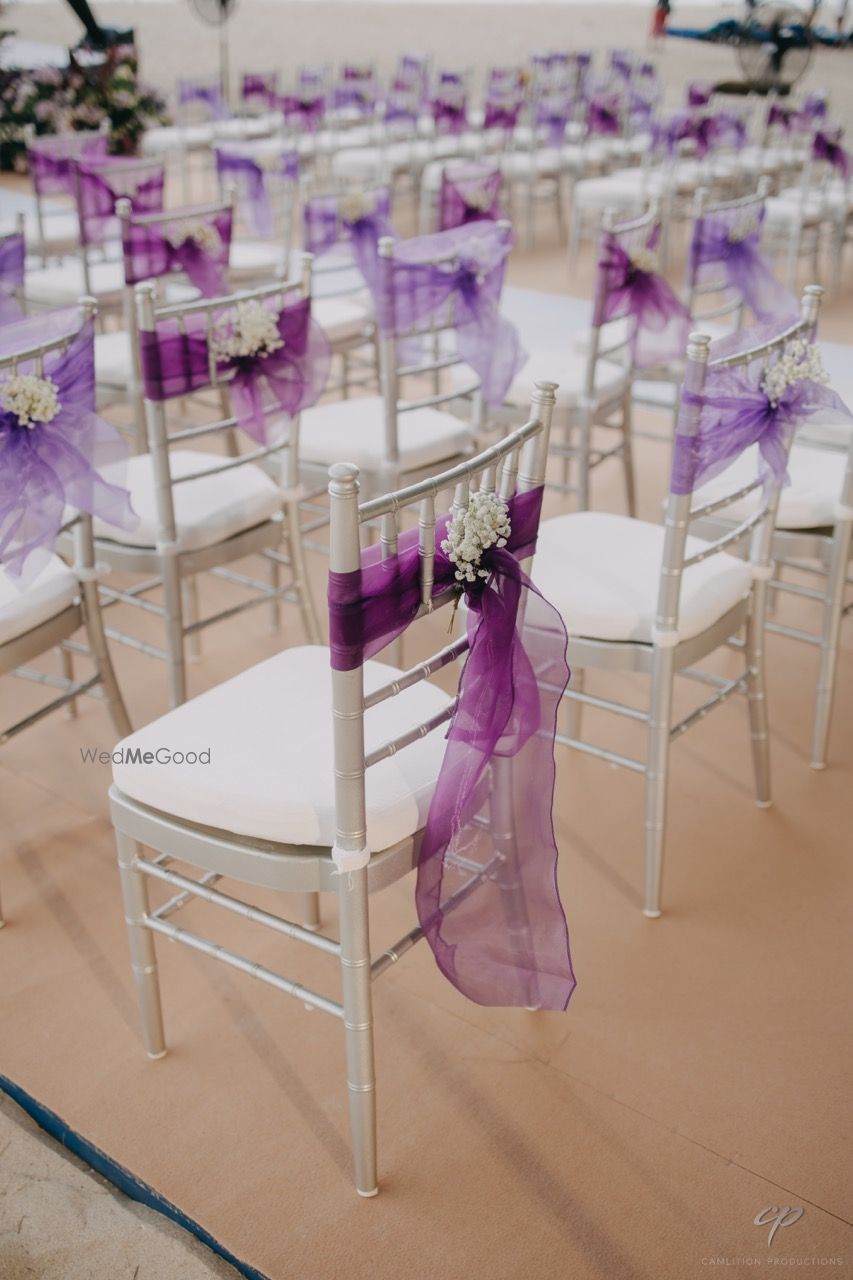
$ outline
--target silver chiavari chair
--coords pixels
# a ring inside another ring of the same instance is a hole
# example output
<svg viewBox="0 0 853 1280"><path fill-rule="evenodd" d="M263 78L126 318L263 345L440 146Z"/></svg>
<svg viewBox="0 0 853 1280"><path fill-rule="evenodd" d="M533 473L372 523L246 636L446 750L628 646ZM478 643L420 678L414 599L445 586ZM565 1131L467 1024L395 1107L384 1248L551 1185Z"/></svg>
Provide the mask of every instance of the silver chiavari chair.
<svg viewBox="0 0 853 1280"><path fill-rule="evenodd" d="M698 494L669 494L665 526L599 513L576 513L542 522L534 578L539 589L561 610L569 633L568 659L574 675L565 699L569 700L568 732L556 735L559 742L645 776L645 860L644 915L660 916L670 743L734 693L747 694L758 805L771 804L768 729L764 666L764 630L774 531L780 490L763 486L756 465L749 476L735 479L713 498L696 505ZM737 354L709 362L710 337L692 334L688 347L684 387L701 396L708 369L742 367L779 355L789 340L814 334L822 291L813 285L804 292L801 320L766 342ZM626 717L647 727L646 758L637 759L581 739L580 710L585 705ZM634 671L651 677L650 705L647 711L584 690L585 671ZM677 723L672 725L673 683L677 674L711 687L711 697ZM702 670L695 664L722 647L736 644L744 628L745 669L732 679ZM751 493L755 505L741 521L707 541L690 532ZM700 413L695 403L681 404L676 437L696 435ZM746 560L728 553L748 537L750 545Z"/></svg>
<svg viewBox="0 0 853 1280"><path fill-rule="evenodd" d="M357 1192L368 1197L378 1193L372 983L423 936L418 926L374 959L370 947L369 896L410 872L416 865L430 800L441 767L445 725L453 715L456 701L428 681L466 653L469 641L464 636L406 672L363 658L353 669L329 672L330 652L324 647L287 649L153 723L121 744L125 753L147 750L152 741L211 746L211 765L177 782L176 770L155 764L143 770L117 764L110 793L133 968L141 1010L144 1045L151 1058L166 1054L154 941L157 934L217 959L343 1021ZM470 491L479 486L508 498L542 485L554 384L541 384L534 393L531 420L479 455L410 487L361 503L357 467L341 463L330 468L331 572L344 575L360 567L360 531L382 520L385 557L395 556L402 518L412 516L419 522L421 618L456 599L453 588L434 593L436 497L454 491L454 509L466 508ZM194 896L331 955L340 965L343 999L331 999L173 923L168 917ZM223 877L302 896L303 925L247 904L214 885ZM339 903L340 940L320 932L319 893L334 893ZM161 906L152 906L148 891L151 880L166 884L177 894ZM173 869L176 860L202 872L197 879ZM459 890L476 893L477 871Z"/></svg>
<svg viewBox="0 0 853 1280"><path fill-rule="evenodd" d="M173 388L167 382L154 393L142 377L149 452L129 458L126 483L141 521L132 538L95 525L98 559L114 572L146 575L141 582L124 590L106 584L101 588L106 601L134 605L162 619L166 632L166 649L110 628L109 637L167 662L172 703L178 705L186 699L186 643L196 646L201 630L268 601L276 624L281 601L298 605L308 641L315 642L319 634L304 563L300 520L299 417L281 423L281 410L267 407L263 414L278 434L272 442L235 455L231 443L240 424L227 401L229 374L220 372L211 348L217 332L239 304L269 301L281 307L310 296L310 259L304 259L302 280L281 282L232 295L157 307L153 283L140 285L136 291L140 340L158 345L162 332L198 338L207 352L203 369L191 369L194 392L209 386L214 393L212 406L199 399L196 419L171 431L167 406L186 395L185 370ZM249 598L200 618L196 578L204 572L249 591ZM228 566L255 552L262 555L269 581L265 583ZM225 454L193 447L201 441L214 442L220 438ZM149 592L162 589L163 603L148 599ZM289 570L289 581L280 585L281 567Z"/></svg>
<svg viewBox="0 0 853 1280"><path fill-rule="evenodd" d="M300 186L298 172L285 172L283 167L286 159L298 164L296 153L280 137L247 142L218 144L214 149L216 179L221 200L227 200L232 186L236 183L242 223L248 222L246 202L239 199L240 184L235 173L229 169L229 157L254 168L256 181L269 203L272 222L271 235L259 235L256 230L241 229L232 242L229 268L232 286L242 288L268 283L275 278L283 278L288 274L298 213Z"/></svg>
<svg viewBox="0 0 853 1280"><path fill-rule="evenodd" d="M125 736L132 730L110 658L100 610L91 517L84 513L70 513L60 532L70 540L74 560L70 566L53 553L33 581L24 587L0 567L0 676L13 675L59 692L47 703L10 726L0 726L0 745L42 720L45 716L64 707L75 717L76 701L99 686L117 734ZM24 371L41 378L52 353L64 353L83 327L93 319L96 307L93 299L81 300L79 324L60 335L0 356L0 388L6 379ZM57 676L26 666L58 647L62 673ZM85 655L95 667L91 676L76 679L72 670L73 654ZM85 645L74 638L81 630L85 632ZM0 928L4 924L0 910Z"/></svg>
<svg viewBox="0 0 853 1280"><path fill-rule="evenodd" d="M50 259L61 259L67 254L77 252L79 245L79 222L75 206L74 165L78 159L105 157L108 148L109 120L97 131L68 132L46 136L37 136L34 124L25 126L23 132L35 203L35 227L30 229L28 238L31 250L45 263Z"/></svg>

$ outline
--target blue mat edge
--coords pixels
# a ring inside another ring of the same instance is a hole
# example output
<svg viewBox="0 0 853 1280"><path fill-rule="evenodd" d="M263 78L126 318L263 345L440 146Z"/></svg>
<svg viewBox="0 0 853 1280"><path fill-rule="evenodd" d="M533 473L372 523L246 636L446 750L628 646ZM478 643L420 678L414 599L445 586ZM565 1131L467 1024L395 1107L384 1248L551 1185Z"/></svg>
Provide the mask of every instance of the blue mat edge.
<svg viewBox="0 0 853 1280"><path fill-rule="evenodd" d="M247 1280L270 1280L263 1273L237 1258L214 1238L209 1232L159 1193L105 1153L87 1139L70 1128L63 1119L0 1072L0 1089L27 1113L50 1136L115 1186L124 1194L176 1223L237 1270Z"/></svg>

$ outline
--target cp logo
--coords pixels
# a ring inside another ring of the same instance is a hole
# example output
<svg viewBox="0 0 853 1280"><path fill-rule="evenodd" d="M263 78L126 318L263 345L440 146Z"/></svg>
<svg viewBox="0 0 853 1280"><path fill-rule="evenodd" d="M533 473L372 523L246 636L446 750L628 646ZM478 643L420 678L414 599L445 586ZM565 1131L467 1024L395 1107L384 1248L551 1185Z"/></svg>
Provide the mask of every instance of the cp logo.
<svg viewBox="0 0 853 1280"><path fill-rule="evenodd" d="M804 1207L792 1207L778 1208L774 1206L765 1208L754 1217L754 1225L770 1225L770 1230L768 1236L768 1249L772 1244L774 1237L780 1227L789 1227L801 1219L804 1214Z"/></svg>

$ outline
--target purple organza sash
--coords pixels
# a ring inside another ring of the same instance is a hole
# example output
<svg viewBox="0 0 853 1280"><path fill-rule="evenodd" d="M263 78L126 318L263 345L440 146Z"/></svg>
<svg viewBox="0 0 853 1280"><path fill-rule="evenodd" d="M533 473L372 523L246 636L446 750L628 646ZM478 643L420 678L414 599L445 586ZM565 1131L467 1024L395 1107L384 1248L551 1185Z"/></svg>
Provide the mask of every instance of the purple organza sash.
<svg viewBox="0 0 853 1280"><path fill-rule="evenodd" d="M373 67L361 67L353 65L345 65L342 72L342 81L335 90L333 102L336 109L355 109L361 111L367 111L375 105L377 94L376 74Z"/></svg>
<svg viewBox="0 0 853 1280"><path fill-rule="evenodd" d="M181 79L178 84L178 105L185 106L196 103L203 105L208 111L211 119L219 121L230 118L230 111L223 98L220 87L216 85L198 83L191 80Z"/></svg>
<svg viewBox="0 0 853 1280"><path fill-rule="evenodd" d="M315 132L319 130L325 117L326 109L326 100L323 94L306 94L300 96L294 95L284 95L279 100L279 104L284 116L285 121L289 124L296 124L301 131L308 132Z"/></svg>
<svg viewBox="0 0 853 1280"><path fill-rule="evenodd" d="M657 126L653 134L653 143L655 147L665 146L671 155L676 151L680 142L687 140L694 142L699 158L703 158L714 148L720 146L741 146L746 139L746 127L742 119L732 112L720 111L712 115L686 111L676 113L667 121Z"/></svg>
<svg viewBox="0 0 853 1280"><path fill-rule="evenodd" d="M683 389L682 403L701 407L699 426L696 435L676 434L670 488L674 494L688 494L724 470L750 446L757 444L761 460L760 474L765 486L781 488L787 481L786 463L788 444L795 431L807 420L817 423L836 423L840 417L853 422L853 416L839 396L827 386L813 381L803 381L789 386L775 408L759 384L763 369L750 372L738 367L709 370L701 395Z"/></svg>
<svg viewBox="0 0 853 1280"><path fill-rule="evenodd" d="M416 902L420 922L442 972L462 994L482 1005L565 1010L575 986L566 921L556 882L557 850L552 819L555 772L554 738L558 705L569 678L566 629L558 612L542 596L518 564L534 549L542 499L542 488L514 497L509 504L512 533L508 548L488 550L482 563L491 571L489 579L467 592L469 652L459 686L458 704L447 736L447 749L429 811L419 856ZM420 606L420 561L417 530L402 534L398 556L380 561L377 547L368 549L358 571L329 575L330 647L332 668L352 671L406 629ZM455 567L440 548L448 524L445 517L436 530L434 596L455 585ZM487 869L471 884L472 862Z"/></svg>
<svg viewBox="0 0 853 1280"><path fill-rule="evenodd" d="M60 134L53 137L37 138L28 149L28 160L30 172L36 192L41 196L60 194L75 195L74 175L77 161L82 159L92 161L106 157L108 142L107 134L91 133Z"/></svg>
<svg viewBox="0 0 853 1280"><path fill-rule="evenodd" d="M713 96L714 90L713 85L707 82L694 82L688 85L687 94L687 102L689 107L702 107L707 106Z"/></svg>
<svg viewBox="0 0 853 1280"><path fill-rule="evenodd" d="M257 156L242 152L216 148L216 165L218 177L222 183L232 182L236 186L241 206L254 233L263 238L272 238L275 233L275 222L272 203L267 185L267 177L283 180L296 180L299 175L299 154L293 149L285 149L275 159L275 168L268 168L262 164Z"/></svg>
<svg viewBox="0 0 853 1280"><path fill-rule="evenodd" d="M310 314L310 298L283 307L274 317L282 346L266 355L219 359L211 352L203 321L188 326L181 332L174 321L162 321L155 332L141 332L141 357L145 398L159 402L199 390L212 382L211 363L215 366L218 379L227 383L233 412L241 427L259 444L268 444L267 417L292 416L316 403L326 386L331 358L328 340ZM218 331L227 336L233 329L234 307L225 306L217 318Z"/></svg>
<svg viewBox="0 0 853 1280"><path fill-rule="evenodd" d="M0 325L5 325L21 318L22 310L18 295L23 289L25 276L25 236L19 232L0 238Z"/></svg>
<svg viewBox="0 0 853 1280"><path fill-rule="evenodd" d="M801 109L801 113L805 118L815 121L826 117L828 110L828 106L826 98L818 93L811 93L804 100Z"/></svg>
<svg viewBox="0 0 853 1280"><path fill-rule="evenodd" d="M633 321L630 346L634 365L640 369L653 367L683 358L691 325L691 318L688 310L664 279L654 271L636 263L612 233L605 233L598 265L598 278L593 323L597 325L630 316ZM658 225L645 248L645 252L653 252L659 240L660 230Z"/></svg>
<svg viewBox="0 0 853 1280"><path fill-rule="evenodd" d="M380 330L403 337L410 331L423 327L447 305L451 306L458 353L479 376L483 398L488 405L501 405L510 386L527 359L514 325L498 313L506 261L511 247L512 235L494 223L484 222L397 243L394 258L374 295ZM448 256L449 261L433 261Z"/></svg>
<svg viewBox="0 0 853 1280"><path fill-rule="evenodd" d="M319 257L340 245L350 245L357 266L371 289L376 288L377 276L378 244L380 238L394 234L390 219L391 193L389 187L364 193L353 193L350 197L333 194L313 197L306 201L303 212L304 242L305 250Z"/></svg>
<svg viewBox="0 0 853 1280"><path fill-rule="evenodd" d="M780 126L785 133L790 134L798 122L798 111L793 107L776 102L770 106L767 116L767 127Z"/></svg>
<svg viewBox="0 0 853 1280"><path fill-rule="evenodd" d="M793 322L800 312L797 300L776 278L770 265L760 252L759 245L765 211L763 207L743 210L727 210L704 215L696 221L690 248L689 271L693 283L703 283L720 278L721 286L738 290L758 322L776 320L781 326L787 317ZM723 269L722 278L715 274L714 267Z"/></svg>
<svg viewBox="0 0 853 1280"><path fill-rule="evenodd" d="M82 162L78 168L79 214L82 244L100 245L116 231L116 206L119 198L129 198L135 215L162 212L163 206L165 171L163 165L140 166L138 161L114 157L107 168L89 169Z"/></svg>
<svg viewBox="0 0 853 1280"><path fill-rule="evenodd" d="M279 77L277 71L268 73L243 73L241 85L241 97L243 102L247 104L258 102L273 110L277 101Z"/></svg>
<svg viewBox="0 0 853 1280"><path fill-rule="evenodd" d="M175 272L183 272L194 286L206 297L221 296L228 292L227 275L232 234L232 215L230 210L223 210L213 215L194 216L192 210L175 210L174 223L153 225L135 222L124 224L122 228L122 242L126 283L132 285ZM214 250L207 246L203 236L197 237L189 233L201 227L210 228L214 235L210 238L219 244Z"/></svg>
<svg viewBox="0 0 853 1280"><path fill-rule="evenodd" d="M59 409L50 421L22 427L16 414L0 402L0 563L23 588L33 581L52 551L68 507L84 511L127 531L138 524L127 490L100 477L99 468L125 460L128 446L119 433L95 414L94 349L94 325L90 320L80 329L64 352L54 350L45 355L43 377L53 380ZM0 354L7 355L74 330L80 320L77 308L43 317L34 317L3 327ZM36 374L35 362L25 362L17 367L17 375ZM0 398L11 373L8 368L0 372Z"/></svg>
<svg viewBox="0 0 853 1280"><path fill-rule="evenodd" d="M432 117L438 132L453 135L459 135L466 130L468 124L467 117L466 102L463 94L460 99L452 98L448 96L439 96L433 99L431 106Z"/></svg>
<svg viewBox="0 0 853 1280"><path fill-rule="evenodd" d="M615 96L598 94L591 97L587 104L587 127L590 134L602 136L616 136L622 133L621 103L619 98Z"/></svg>
<svg viewBox="0 0 853 1280"><path fill-rule="evenodd" d="M836 169L845 182L851 177L851 156L842 145L840 140L842 135L841 128L832 130L819 130L815 133L813 141L813 155L815 159L824 161Z"/></svg>
<svg viewBox="0 0 853 1280"><path fill-rule="evenodd" d="M483 126L484 130L498 129L512 132L517 126L522 104L520 101L506 102L492 100L486 102L485 106Z"/></svg>
<svg viewBox="0 0 853 1280"><path fill-rule="evenodd" d="M476 221L495 220L499 217L502 186L500 169L485 169L473 167L469 172L458 170L451 176L443 170L439 201L439 228L444 231Z"/></svg>
<svg viewBox="0 0 853 1280"><path fill-rule="evenodd" d="M566 128L571 114L572 102L567 93L554 92L546 95L539 99L536 105L534 116L536 127L544 130L549 144L555 146L562 144L565 139Z"/></svg>

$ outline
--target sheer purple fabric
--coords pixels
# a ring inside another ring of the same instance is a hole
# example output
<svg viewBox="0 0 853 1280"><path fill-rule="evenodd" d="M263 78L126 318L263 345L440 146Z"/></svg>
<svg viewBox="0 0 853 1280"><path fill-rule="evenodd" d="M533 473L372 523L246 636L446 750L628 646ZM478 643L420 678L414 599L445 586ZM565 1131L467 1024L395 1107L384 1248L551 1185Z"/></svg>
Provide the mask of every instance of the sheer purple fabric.
<svg viewBox="0 0 853 1280"><path fill-rule="evenodd" d="M482 560L491 577L467 591L469 652L460 682L458 703L447 737L448 745L427 819L419 856L416 902L420 922L442 972L462 994L482 1005L565 1010L575 986L566 921L556 882L557 850L552 818L555 771L554 740L558 703L570 677L566 657L567 636L562 619L526 576L518 562L533 552L542 501L541 487L510 500L512 535L506 548L489 550ZM335 670L352 670L403 632L418 612L420 600L418 532L402 534L398 556L380 561L377 547L364 553L361 570L346 574L329 573L330 660ZM455 585L454 567L440 548L447 526L447 517L436 528L435 596ZM484 869L472 876L472 863Z"/></svg>
<svg viewBox="0 0 853 1280"><path fill-rule="evenodd" d="M534 114L536 128L544 130L548 143L553 146L561 145L565 139L566 130L572 109L572 100L568 93L555 91L542 96L537 102Z"/></svg>
<svg viewBox="0 0 853 1280"><path fill-rule="evenodd" d="M708 82L694 82L688 85L687 92L687 102L689 107L701 107L705 106L709 103L714 92L714 86Z"/></svg>
<svg viewBox="0 0 853 1280"><path fill-rule="evenodd" d="M836 169L845 182L849 179L853 170L850 154L841 143L842 130L838 128L830 130L819 130L815 133L813 141L813 155L816 159L824 161Z"/></svg>
<svg viewBox="0 0 853 1280"><path fill-rule="evenodd" d="M805 117L814 121L825 118L828 112L828 107L827 100L821 93L813 93L806 96L802 104L801 112Z"/></svg>
<svg viewBox="0 0 853 1280"><path fill-rule="evenodd" d="M485 103L483 130L504 130L511 133L517 126L522 104L520 101L507 102L503 101L490 100Z"/></svg>
<svg viewBox="0 0 853 1280"><path fill-rule="evenodd" d="M514 325L498 313L506 262L512 244L512 234L494 222L482 222L435 234L398 242L374 293L379 329L404 338L412 331L424 327L447 306L451 306L458 353L480 378L482 397L488 405L501 405L511 384L527 358Z"/></svg>
<svg viewBox="0 0 853 1280"><path fill-rule="evenodd" d="M99 469L121 463L127 456L127 445L118 432L95 414L94 351L94 325L90 320L76 333L65 351L54 350L45 355L43 377L53 381L59 409L50 421L36 421L32 427L22 426L18 417L4 402L4 391L11 373L8 368L0 372L0 563L23 588L33 581L48 559L65 518L66 507L78 508L122 529L133 529L138 522L126 489L101 477ZM8 355L60 335L74 333L81 321L76 308L3 326L0 355ZM17 376L37 373L34 360L18 365Z"/></svg>
<svg viewBox="0 0 853 1280"><path fill-rule="evenodd" d="M183 272L194 286L206 297L221 296L228 292L227 276L233 225L231 210L222 210L213 215L198 215L191 209L179 209L174 212L174 221L152 225L132 221L122 227L122 242L126 283L130 285L157 278L175 272ZM209 238L218 242L218 248L212 252L207 246L202 228L208 228L215 234Z"/></svg>
<svg viewBox="0 0 853 1280"><path fill-rule="evenodd" d="M366 112L374 107L378 91L374 67L361 67L354 65L347 65L343 67L341 83L336 87L333 101L336 109L353 109Z"/></svg>
<svg viewBox="0 0 853 1280"><path fill-rule="evenodd" d="M767 116L767 127L780 126L784 133L789 134L801 126L804 122L799 112L795 107L776 102L770 106Z"/></svg>
<svg viewBox="0 0 853 1280"><path fill-rule="evenodd" d="M604 233L598 265L598 274L593 323L597 325L626 317L633 319L630 343L633 362L640 369L665 364L683 357L691 324L690 313L665 280L654 271L635 261L612 233ZM658 225L645 245L636 246L645 253L653 253L659 241L660 229Z"/></svg>
<svg viewBox="0 0 853 1280"><path fill-rule="evenodd" d="M445 168L443 172L439 200L439 227L443 231L481 220L495 220L499 217L502 187L501 169L472 165L469 169L455 168L451 176Z"/></svg>
<svg viewBox="0 0 853 1280"><path fill-rule="evenodd" d="M688 140L695 144L697 154L701 159L718 146L740 146L745 141L746 127L742 119L732 112L720 111L710 114L703 114L693 111L676 112L670 119L656 126L653 135L653 144L656 148L663 146L672 154L676 151L680 142Z"/></svg>
<svg viewBox="0 0 853 1280"><path fill-rule="evenodd" d="M431 104L431 111L437 132L445 134L458 135L464 132L468 126L466 101L464 95L460 98L453 97L443 94L434 98Z"/></svg>
<svg viewBox="0 0 853 1280"><path fill-rule="evenodd" d="M742 210L734 209L705 214L696 221L690 248L689 273L694 284L709 284L720 280L722 286L738 290L758 322L776 320L781 325L788 317L793 322L799 314L799 304L792 294L777 280L770 265L760 252L759 246L765 209L761 206Z"/></svg>
<svg viewBox="0 0 853 1280"><path fill-rule="evenodd" d="M291 148L283 149L275 159L274 167L261 163L258 157L243 151L232 151L218 146L215 151L217 174L222 184L231 183L236 187L239 201L247 221L254 233L262 238L272 238L275 233L275 222L272 204L266 178L295 181L299 176L299 153Z"/></svg>
<svg viewBox="0 0 853 1280"><path fill-rule="evenodd" d="M210 386L212 359L219 380L227 383L233 412L243 430L260 444L268 443L269 419L277 425L282 414L291 417L318 401L328 379L331 354L326 336L310 315L310 299L305 298L274 312L281 347L269 354L217 360L211 352L203 320L194 322L191 315L184 331L173 320L162 321L155 332L141 332L141 352L144 393L149 400L163 401ZM233 306L225 306L217 314L217 332L225 337L232 332L235 312Z"/></svg>
<svg viewBox="0 0 853 1280"><path fill-rule="evenodd" d="M682 391L682 404L701 408L696 434L676 433L670 487L674 494L689 494L706 481L721 473L748 448L757 444L760 456L760 477L765 485L780 488L787 482L786 461L788 441L806 420L816 423L838 423L839 417L853 422L853 415L837 394L824 384L805 379L788 387L774 407L760 384L767 366L765 360L757 360L746 367L708 369L702 393ZM711 348L712 359L737 353L768 339L788 326L778 322L740 331Z"/></svg>
<svg viewBox="0 0 853 1280"><path fill-rule="evenodd" d="M61 194L75 195L74 174L77 160L99 161L107 156L108 138L105 133L68 133L35 139L28 146L28 163L35 190L41 196Z"/></svg>
<svg viewBox="0 0 853 1280"><path fill-rule="evenodd" d="M211 83L200 83L185 78L178 81L178 105L183 106L198 104L204 106L213 120L224 120L230 118L230 111L224 100L219 86Z"/></svg>
<svg viewBox="0 0 853 1280"><path fill-rule="evenodd" d="M318 258L337 246L349 244L356 264L371 291L377 287L378 242L380 238L394 234L390 219L391 193L389 187L362 193L355 193L349 197L335 194L312 197L306 201L303 211L304 247Z"/></svg>
<svg viewBox="0 0 853 1280"><path fill-rule="evenodd" d="M616 136L622 134L622 110L621 101L617 95L596 94L591 96L587 104L587 127L590 134L602 136Z"/></svg>
<svg viewBox="0 0 853 1280"><path fill-rule="evenodd" d="M82 245L100 245L117 232L116 205L120 198L129 198L135 215L161 212L163 208L165 170L162 164L155 162L147 164L121 157L112 157L106 167L100 161L97 168L88 168L83 162L78 165L78 205Z"/></svg>
<svg viewBox="0 0 853 1280"><path fill-rule="evenodd" d="M268 73L244 73L241 82L241 99L246 105L260 104L272 110L276 105L278 96L279 72Z"/></svg>
<svg viewBox="0 0 853 1280"><path fill-rule="evenodd" d="M0 238L0 326L17 320L21 317L22 311L18 295L23 290L25 274L25 236L21 233L14 233Z"/></svg>
<svg viewBox="0 0 853 1280"><path fill-rule="evenodd" d="M302 95L284 95L279 100L279 104L283 113L285 121L289 124L295 124L300 131L307 132L315 132L319 130L325 118L326 110L326 99L324 94L310 94L306 93Z"/></svg>

